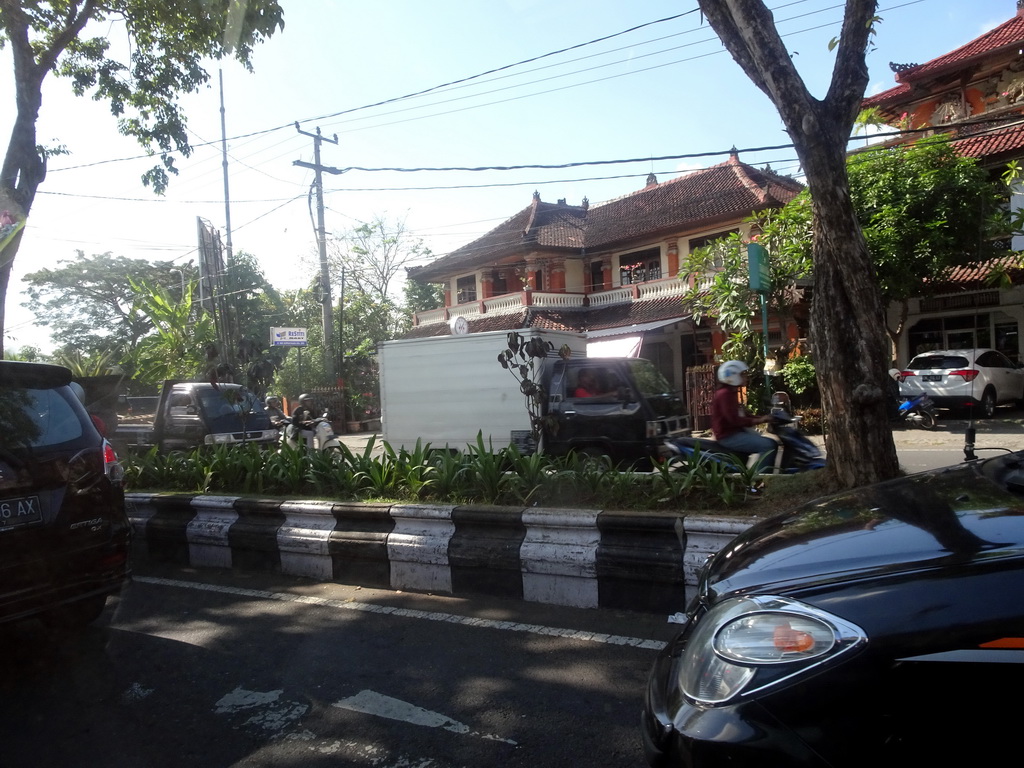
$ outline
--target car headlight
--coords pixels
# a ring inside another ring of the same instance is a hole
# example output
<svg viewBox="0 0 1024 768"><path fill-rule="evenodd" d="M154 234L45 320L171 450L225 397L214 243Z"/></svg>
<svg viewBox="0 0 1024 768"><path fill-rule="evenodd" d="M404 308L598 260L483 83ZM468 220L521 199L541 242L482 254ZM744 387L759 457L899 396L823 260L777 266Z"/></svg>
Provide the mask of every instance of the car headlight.
<svg viewBox="0 0 1024 768"><path fill-rule="evenodd" d="M710 609L700 620L688 639L678 667L678 681L684 696L703 704L719 704L729 701L744 692L751 693L782 682L848 652L867 641L866 635L859 627L826 612L791 599L770 595L728 599Z"/></svg>

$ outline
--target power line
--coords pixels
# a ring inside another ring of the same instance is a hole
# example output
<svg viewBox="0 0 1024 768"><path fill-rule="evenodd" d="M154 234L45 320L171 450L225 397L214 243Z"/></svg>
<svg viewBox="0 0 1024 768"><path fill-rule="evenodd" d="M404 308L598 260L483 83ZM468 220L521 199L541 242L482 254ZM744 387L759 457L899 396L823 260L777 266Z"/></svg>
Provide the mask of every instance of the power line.
<svg viewBox="0 0 1024 768"><path fill-rule="evenodd" d="M401 96L324 115L293 121L269 128L236 135L227 140L232 141L270 134L288 128L292 128L296 122L301 123L316 121L364 110L417 97L429 93L470 81L546 58L608 40L642 28L670 21L696 13L698 8L683 13L634 26L625 30L517 62ZM120 158L115 158L60 168L49 169L50 173L93 167L110 163L153 158L150 153ZM215 145L215 140L191 146L191 149Z"/></svg>
<svg viewBox="0 0 1024 768"><path fill-rule="evenodd" d="M622 31L608 35L583 43L570 46L489 70L470 76L408 94L365 105L315 117L301 122L319 121L416 97L432 92L464 83L490 75L564 53L599 43L650 26L678 19L696 13L699 9L695 9L689 11L638 25Z"/></svg>

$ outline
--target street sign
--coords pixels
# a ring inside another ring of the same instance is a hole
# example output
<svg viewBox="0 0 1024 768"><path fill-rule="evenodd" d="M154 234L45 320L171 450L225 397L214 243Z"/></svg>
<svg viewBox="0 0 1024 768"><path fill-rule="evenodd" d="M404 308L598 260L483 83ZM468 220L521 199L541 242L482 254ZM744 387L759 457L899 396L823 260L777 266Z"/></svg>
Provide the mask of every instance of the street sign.
<svg viewBox="0 0 1024 768"><path fill-rule="evenodd" d="M271 346L280 346L303 347L307 346L307 328L295 328L283 327L281 328L271 328Z"/></svg>
<svg viewBox="0 0 1024 768"><path fill-rule="evenodd" d="M750 285L751 290L758 293L765 294L770 292L770 278L769 255L766 249L758 243L748 243L747 248Z"/></svg>

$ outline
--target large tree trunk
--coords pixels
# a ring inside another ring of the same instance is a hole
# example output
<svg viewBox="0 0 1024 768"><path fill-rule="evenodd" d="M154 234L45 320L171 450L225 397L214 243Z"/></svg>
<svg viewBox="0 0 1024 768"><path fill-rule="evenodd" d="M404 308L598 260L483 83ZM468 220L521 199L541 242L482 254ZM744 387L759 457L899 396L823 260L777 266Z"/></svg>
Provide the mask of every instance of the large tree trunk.
<svg viewBox="0 0 1024 768"><path fill-rule="evenodd" d="M846 170L846 144L867 83L865 52L877 5L876 0L848 0L831 85L824 101L810 95L775 27L773 17L761 0L698 0L702 10L728 50L752 80L775 104L798 153L812 197L813 223L814 292L811 317L811 337L828 432L826 437L830 468L842 487L852 487L894 477L900 472L884 398L889 357L881 295L852 204Z"/></svg>
<svg viewBox="0 0 1024 768"><path fill-rule="evenodd" d="M806 154L804 165L813 199L814 290L811 317L811 335L818 378L828 428L826 443L831 469L844 487L856 486L895 476L899 468L888 415L886 379L890 361L889 345L880 293L863 236L849 197L844 152L830 152L814 145Z"/></svg>

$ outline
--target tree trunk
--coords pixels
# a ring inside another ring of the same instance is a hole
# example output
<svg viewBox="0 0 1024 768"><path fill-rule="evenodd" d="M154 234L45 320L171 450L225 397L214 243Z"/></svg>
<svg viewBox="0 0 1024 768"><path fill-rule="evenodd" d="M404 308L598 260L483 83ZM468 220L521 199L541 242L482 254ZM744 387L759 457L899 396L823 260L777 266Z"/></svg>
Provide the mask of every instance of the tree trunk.
<svg viewBox="0 0 1024 768"><path fill-rule="evenodd" d="M887 410L886 388L890 356L880 292L862 233L850 200L845 171L845 154L812 145L802 157L813 199L814 290L811 314L811 337L827 426L826 445L831 469L843 487L852 487L896 476L899 468Z"/></svg>
<svg viewBox="0 0 1024 768"><path fill-rule="evenodd" d="M846 169L846 144L868 80L864 54L874 21L877 0L848 0L830 88L824 101L810 95L775 27L774 18L761 0L699 0L699 5L727 49L751 79L774 103L790 135L804 170L812 198L814 283L811 317L811 337L827 429L827 446L830 469L842 487L853 487L897 476L899 468L885 401L889 355L881 295L852 204Z"/></svg>

